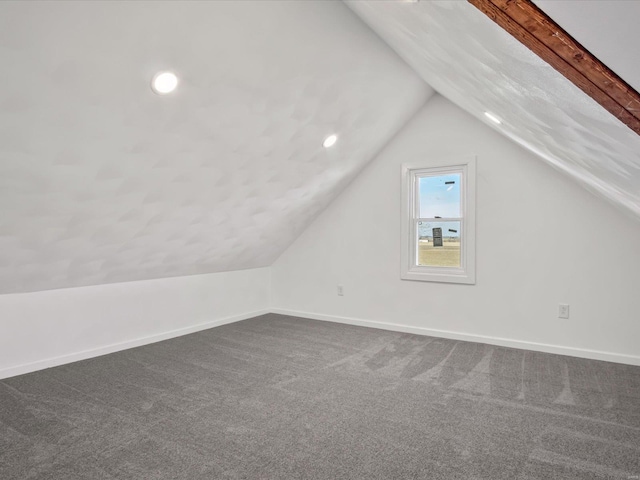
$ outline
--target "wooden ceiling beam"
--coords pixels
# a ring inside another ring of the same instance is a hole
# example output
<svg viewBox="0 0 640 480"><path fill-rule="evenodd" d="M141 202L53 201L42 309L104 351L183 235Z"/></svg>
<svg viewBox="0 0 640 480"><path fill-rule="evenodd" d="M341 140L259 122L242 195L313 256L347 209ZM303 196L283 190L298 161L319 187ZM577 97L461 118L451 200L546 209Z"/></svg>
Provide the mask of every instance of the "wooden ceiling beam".
<svg viewBox="0 0 640 480"><path fill-rule="evenodd" d="M640 94L583 47L541 10L529 0L467 0L545 61L640 136Z"/></svg>

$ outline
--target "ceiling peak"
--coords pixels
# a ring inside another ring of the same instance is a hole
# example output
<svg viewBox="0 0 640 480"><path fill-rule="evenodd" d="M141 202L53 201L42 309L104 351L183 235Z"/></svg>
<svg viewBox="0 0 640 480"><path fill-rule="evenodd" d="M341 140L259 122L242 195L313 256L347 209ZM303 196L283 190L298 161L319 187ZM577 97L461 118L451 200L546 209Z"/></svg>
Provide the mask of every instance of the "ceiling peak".
<svg viewBox="0 0 640 480"><path fill-rule="evenodd" d="M559 72L613 115L640 136L640 94L586 49L539 8L529 0L467 0L473 5Z"/></svg>

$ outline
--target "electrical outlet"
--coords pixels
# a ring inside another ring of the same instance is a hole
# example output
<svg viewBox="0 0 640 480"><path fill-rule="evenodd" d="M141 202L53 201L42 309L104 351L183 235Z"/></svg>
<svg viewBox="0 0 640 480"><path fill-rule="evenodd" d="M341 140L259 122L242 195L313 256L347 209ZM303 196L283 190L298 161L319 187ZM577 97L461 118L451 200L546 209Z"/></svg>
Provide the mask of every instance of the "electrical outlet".
<svg viewBox="0 0 640 480"><path fill-rule="evenodd" d="M561 304L559 305L558 316L559 318L568 319L570 310L569 309L569 305L567 304Z"/></svg>
<svg viewBox="0 0 640 480"><path fill-rule="evenodd" d="M337 288L337 295L340 296L344 296L344 290L342 285L338 285Z"/></svg>

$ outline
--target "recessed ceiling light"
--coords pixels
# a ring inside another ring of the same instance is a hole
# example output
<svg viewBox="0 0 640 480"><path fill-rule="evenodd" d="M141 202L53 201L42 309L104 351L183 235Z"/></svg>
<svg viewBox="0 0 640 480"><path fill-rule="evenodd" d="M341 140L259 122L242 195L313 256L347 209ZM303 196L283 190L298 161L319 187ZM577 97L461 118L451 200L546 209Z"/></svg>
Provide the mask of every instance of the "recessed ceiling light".
<svg viewBox="0 0 640 480"><path fill-rule="evenodd" d="M178 84L178 79L176 75L172 72L166 71L158 72L153 78L151 83L152 89L155 93L162 95L170 93L175 90Z"/></svg>
<svg viewBox="0 0 640 480"><path fill-rule="evenodd" d="M492 121L497 124L501 124L502 122L500 119L491 113L489 112L484 112L484 115Z"/></svg>
<svg viewBox="0 0 640 480"><path fill-rule="evenodd" d="M325 148L329 148L333 146L337 141L337 135L333 134L329 136L323 141L323 147Z"/></svg>

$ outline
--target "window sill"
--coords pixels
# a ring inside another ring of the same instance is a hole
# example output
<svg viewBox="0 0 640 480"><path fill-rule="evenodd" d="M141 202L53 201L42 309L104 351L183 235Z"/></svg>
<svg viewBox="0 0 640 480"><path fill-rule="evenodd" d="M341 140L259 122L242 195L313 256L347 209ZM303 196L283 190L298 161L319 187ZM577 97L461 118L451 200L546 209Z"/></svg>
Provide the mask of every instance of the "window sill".
<svg viewBox="0 0 640 480"><path fill-rule="evenodd" d="M472 275L467 272L462 272L448 271L438 272L430 269L425 271L413 271L415 270L401 272L401 280L419 281L443 283L472 284L476 284L475 275Z"/></svg>

